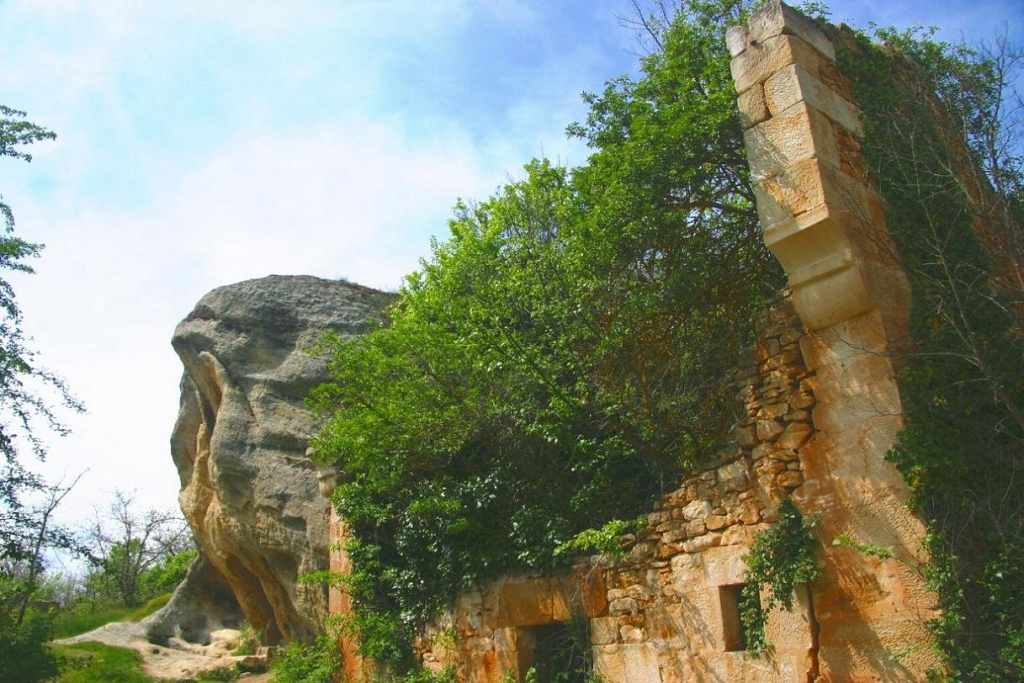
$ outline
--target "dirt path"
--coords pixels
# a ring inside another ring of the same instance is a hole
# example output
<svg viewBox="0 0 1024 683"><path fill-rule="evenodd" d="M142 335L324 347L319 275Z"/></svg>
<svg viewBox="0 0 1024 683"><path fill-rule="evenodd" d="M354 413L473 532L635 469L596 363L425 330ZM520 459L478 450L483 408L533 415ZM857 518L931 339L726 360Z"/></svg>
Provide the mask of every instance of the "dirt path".
<svg viewBox="0 0 1024 683"><path fill-rule="evenodd" d="M181 681L195 679L200 673L232 667L239 663L243 666L256 664L256 657L237 657L230 654L238 639L238 631L218 631L211 635L211 644L204 646L171 639L168 647L156 645L147 641L142 627L138 623L126 622L115 622L100 627L90 632L73 637L56 641L57 644L68 645L95 640L107 645L136 649L142 656L146 675L159 680ZM244 674L238 679L251 683L269 683L272 677L267 673Z"/></svg>

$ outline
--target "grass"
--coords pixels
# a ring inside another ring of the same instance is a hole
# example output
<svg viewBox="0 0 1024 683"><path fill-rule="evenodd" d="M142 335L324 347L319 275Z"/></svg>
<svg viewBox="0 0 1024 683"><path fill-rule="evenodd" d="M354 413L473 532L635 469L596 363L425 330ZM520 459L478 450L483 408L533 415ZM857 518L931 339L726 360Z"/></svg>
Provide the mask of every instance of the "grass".
<svg viewBox="0 0 1024 683"><path fill-rule="evenodd" d="M91 631L108 623L122 621L139 621L162 607L169 601L172 594L168 593L152 599L140 607L134 608L115 606L110 606L92 611L85 611L71 610L63 612L56 617L54 628L54 637L58 639L70 637Z"/></svg>
<svg viewBox="0 0 1024 683"><path fill-rule="evenodd" d="M172 595L171 593L166 593L151 599L141 606L132 611L128 616L129 620L137 622L157 611L168 603Z"/></svg>
<svg viewBox="0 0 1024 683"><path fill-rule="evenodd" d="M108 607L100 610L85 612L69 611L63 612L56 617L54 628L54 637L59 639L73 636L88 632L108 623L126 620L133 610L129 608L119 607Z"/></svg>
<svg viewBox="0 0 1024 683"><path fill-rule="evenodd" d="M113 681L120 683L150 683L154 680L144 674L141 656L134 650L110 646L95 642L86 642L68 646L54 646L57 652L66 662L58 679L59 683L107 683Z"/></svg>

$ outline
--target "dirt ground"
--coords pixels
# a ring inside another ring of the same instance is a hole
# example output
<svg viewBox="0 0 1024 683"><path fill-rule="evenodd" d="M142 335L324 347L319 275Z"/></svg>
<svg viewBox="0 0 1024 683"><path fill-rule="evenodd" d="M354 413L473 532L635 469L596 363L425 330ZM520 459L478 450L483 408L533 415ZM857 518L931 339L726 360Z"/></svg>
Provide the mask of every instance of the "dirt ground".
<svg viewBox="0 0 1024 683"><path fill-rule="evenodd" d="M199 645L172 639L167 647L156 645L147 641L139 624L128 622L116 622L105 625L85 634L57 641L58 644L67 645L94 640L109 645L134 649L141 653L144 663L145 674L156 679L174 681L193 680L201 673L217 669L230 668L236 664L255 665L259 663L256 657L239 657L229 654L238 641L239 631L226 630L213 632L210 645ZM267 673L243 674L238 680L254 683L269 683L272 677Z"/></svg>

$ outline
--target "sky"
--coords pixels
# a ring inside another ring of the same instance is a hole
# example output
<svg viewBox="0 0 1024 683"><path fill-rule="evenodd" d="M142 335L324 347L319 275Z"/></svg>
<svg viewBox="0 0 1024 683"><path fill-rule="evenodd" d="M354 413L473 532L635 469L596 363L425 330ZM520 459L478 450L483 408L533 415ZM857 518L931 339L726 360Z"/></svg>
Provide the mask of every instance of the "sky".
<svg viewBox="0 0 1024 683"><path fill-rule="evenodd" d="M52 480L86 474L58 511L62 522L83 525L120 490L135 493L140 508L175 509L179 482L167 445L178 405L181 364L168 343L175 326L205 293L218 286L271 274L310 274L394 290L430 251L430 237L444 238L456 199L484 199L533 157L545 156L571 165L585 162L586 147L565 137L565 126L587 115L580 93L599 91L606 80L637 69L635 37L618 19L631 14L630 0L295 0L0 0L0 103L29 113L28 119L58 133L57 141L32 145L33 162L0 159L0 192L14 211L19 236L47 245L31 276L10 275L41 364L63 377L88 410L82 415L64 414L71 436L46 438L50 451L45 464L22 459ZM837 0L829 4L836 23L940 26L943 39L990 40L1003 30L1024 44L1024 7L1019 0Z"/></svg>

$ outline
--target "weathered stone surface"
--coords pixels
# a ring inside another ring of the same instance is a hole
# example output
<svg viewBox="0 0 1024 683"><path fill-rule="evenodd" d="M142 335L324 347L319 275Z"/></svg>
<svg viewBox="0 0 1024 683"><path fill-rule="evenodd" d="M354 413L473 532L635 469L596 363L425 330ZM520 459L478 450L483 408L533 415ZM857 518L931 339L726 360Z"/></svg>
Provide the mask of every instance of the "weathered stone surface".
<svg viewBox="0 0 1024 683"><path fill-rule="evenodd" d="M183 582L178 586L168 604L142 623L147 639L165 646L172 637L194 643L207 644L211 639L211 634L222 628L239 626L243 616L228 583L203 554L190 567Z"/></svg>
<svg viewBox="0 0 1024 683"><path fill-rule="evenodd" d="M150 630L155 638L179 632L193 639L206 637L209 631L244 616L268 643L303 638L322 630L327 608L324 588L296 583L299 575L327 568L328 523L327 504L319 492L316 467L305 454L313 427L302 400L310 388L327 379L326 362L306 352L328 329L349 336L365 331L368 318L379 312L390 296L358 285L303 276L272 276L219 288L206 295L176 329L171 343L185 367L179 414L171 440L172 455L182 482L178 500L199 544L201 571L194 582L187 581ZM234 606L218 602L218 610L207 610L202 597L212 585L234 598Z"/></svg>

